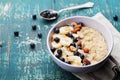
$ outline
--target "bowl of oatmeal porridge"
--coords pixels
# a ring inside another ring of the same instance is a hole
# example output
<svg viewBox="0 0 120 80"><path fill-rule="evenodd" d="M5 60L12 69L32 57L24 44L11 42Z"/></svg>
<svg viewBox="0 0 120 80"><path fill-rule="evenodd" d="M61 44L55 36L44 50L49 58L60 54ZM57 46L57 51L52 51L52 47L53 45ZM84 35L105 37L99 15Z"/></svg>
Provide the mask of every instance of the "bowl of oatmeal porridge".
<svg viewBox="0 0 120 80"><path fill-rule="evenodd" d="M93 71L97 69L103 65L108 58L112 49L113 45L113 42L112 35L108 28L104 25L98 21L95 20L89 17L81 16L75 16L63 20L55 24L51 29L48 34L47 39L47 46L50 53L53 59L58 65L59 66L64 69L70 72L79 73L85 73Z"/></svg>

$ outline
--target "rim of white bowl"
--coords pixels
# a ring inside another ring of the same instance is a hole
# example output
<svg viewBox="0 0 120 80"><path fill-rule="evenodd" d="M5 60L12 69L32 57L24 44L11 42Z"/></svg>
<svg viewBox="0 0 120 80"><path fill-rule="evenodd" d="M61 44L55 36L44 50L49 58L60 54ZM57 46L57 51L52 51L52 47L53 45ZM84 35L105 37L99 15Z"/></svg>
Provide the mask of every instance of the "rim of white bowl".
<svg viewBox="0 0 120 80"><path fill-rule="evenodd" d="M111 32L105 25L98 21L90 17L86 16L71 16L73 17L69 17L62 20L56 23L50 30L47 36L47 47L49 51L52 56L53 57L61 63L67 66L76 68L80 68L91 67L97 65L102 62L107 58L108 58L111 53L111 50L112 52L114 42L113 41L113 37ZM73 19L71 18L83 18L90 19L104 26L109 34L111 35L111 41L112 39L111 46L109 52L107 52L107 55L101 60L94 64L83 66L77 66L68 64L62 61L56 57L55 56L51 51L49 43L49 40L50 34L56 26L57 25L62 22L69 19Z"/></svg>

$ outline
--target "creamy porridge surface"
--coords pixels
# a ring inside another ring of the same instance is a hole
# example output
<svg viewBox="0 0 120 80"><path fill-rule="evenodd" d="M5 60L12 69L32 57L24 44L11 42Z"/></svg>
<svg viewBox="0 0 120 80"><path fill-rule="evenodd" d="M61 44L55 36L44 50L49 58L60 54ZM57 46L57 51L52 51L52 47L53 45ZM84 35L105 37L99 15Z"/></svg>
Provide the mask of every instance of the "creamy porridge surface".
<svg viewBox="0 0 120 80"><path fill-rule="evenodd" d="M105 40L101 33L94 29L86 26L81 22L80 23L72 22L71 25L67 26L62 26L59 28L54 28L54 34L52 35L51 42L52 47L51 48L52 53L59 59L64 62L68 64L74 65L77 66L84 66L94 64L101 60L106 56L107 52L107 45Z"/></svg>

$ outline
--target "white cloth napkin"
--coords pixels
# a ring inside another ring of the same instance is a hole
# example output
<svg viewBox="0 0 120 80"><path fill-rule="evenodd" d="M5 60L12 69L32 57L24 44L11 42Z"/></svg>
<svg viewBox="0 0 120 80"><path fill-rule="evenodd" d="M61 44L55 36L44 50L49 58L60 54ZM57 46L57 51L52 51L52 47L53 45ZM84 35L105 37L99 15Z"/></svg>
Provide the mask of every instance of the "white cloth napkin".
<svg viewBox="0 0 120 80"><path fill-rule="evenodd" d="M112 69L115 65L116 65L113 61L109 60L104 64L106 65L104 65L99 69L93 72L85 74L74 74L73 72L74 75L83 80L112 80L115 75L115 74ZM120 34L113 26L102 14L103 13L98 12L100 13L98 13L94 16L92 18L101 22L102 22L102 24L106 25L111 31L113 36L114 42L114 46L111 54L113 58L117 61L118 64L120 64L120 42L119 44L120 38Z"/></svg>

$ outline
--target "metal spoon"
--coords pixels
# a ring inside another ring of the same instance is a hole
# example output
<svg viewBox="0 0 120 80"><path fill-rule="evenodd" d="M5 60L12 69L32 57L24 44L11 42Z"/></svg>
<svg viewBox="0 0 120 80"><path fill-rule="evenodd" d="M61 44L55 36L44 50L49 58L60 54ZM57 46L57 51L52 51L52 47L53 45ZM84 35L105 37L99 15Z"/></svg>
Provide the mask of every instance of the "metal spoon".
<svg viewBox="0 0 120 80"><path fill-rule="evenodd" d="M51 9L42 11L41 13L40 11L40 15L43 19L50 20L55 20L61 12L75 9L88 8L93 7L94 3L92 2L87 2L87 3L76 6L71 7L62 9L58 11L53 10Z"/></svg>

